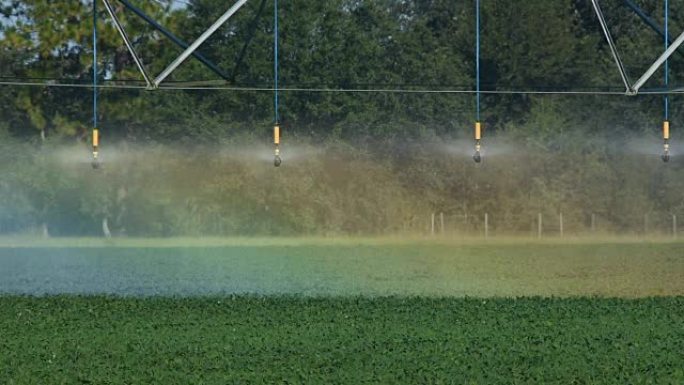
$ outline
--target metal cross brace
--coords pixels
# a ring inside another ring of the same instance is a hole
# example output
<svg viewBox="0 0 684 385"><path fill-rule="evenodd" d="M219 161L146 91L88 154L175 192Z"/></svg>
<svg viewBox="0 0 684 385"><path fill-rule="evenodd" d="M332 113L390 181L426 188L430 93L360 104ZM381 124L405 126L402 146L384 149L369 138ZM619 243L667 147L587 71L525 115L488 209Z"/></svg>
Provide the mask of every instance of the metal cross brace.
<svg viewBox="0 0 684 385"><path fill-rule="evenodd" d="M663 28L640 8L633 0L624 0L624 4L631 10L646 24L654 31L660 35L661 37L665 38L665 32ZM668 34L667 38L670 45L673 41L670 35Z"/></svg>
<svg viewBox="0 0 684 385"><path fill-rule="evenodd" d="M167 38L182 49L187 49L190 45L180 39L168 30L155 21L140 9L136 7L127 0L118 0L121 4ZM229 76L226 74L207 58L202 55L199 51L195 51L192 55L209 69L216 74L225 80L230 80Z"/></svg>
<svg viewBox="0 0 684 385"><path fill-rule="evenodd" d="M598 0L591 0L593 7L598 18L605 37L610 49L621 76L623 82L626 88L626 94L632 94L632 88L630 84L629 79L623 64L609 30L602 11L598 2Z"/></svg>
<svg viewBox="0 0 684 385"><path fill-rule="evenodd" d="M626 89L626 95L637 95L640 89L652 76L684 42L684 31L668 48L646 71L634 84L630 84L630 82L623 64L609 30L602 11L599 4L599 0L591 0L593 7L598 18L607 42L608 43Z"/></svg>
<svg viewBox="0 0 684 385"><path fill-rule="evenodd" d="M646 83L655 72L684 42L684 31L672 44L651 66L644 74L643 76L636 81L632 87L635 93Z"/></svg>
<svg viewBox="0 0 684 385"><path fill-rule="evenodd" d="M141 60L135 51L130 41L130 40L115 13L113 8L109 2L109 0L102 0L117 30L123 39L126 46L133 58L145 81L147 85L148 89L152 88L152 82Z"/></svg>
<svg viewBox="0 0 684 385"><path fill-rule="evenodd" d="M225 23L236 12L245 4L246 4L248 0L239 0L230 8L210 27L182 53L158 76L154 80L152 85L157 89L161 83L165 79L181 64L203 43Z"/></svg>
<svg viewBox="0 0 684 385"><path fill-rule="evenodd" d="M127 47L144 78L147 84L148 89L157 89L164 80L174 71L190 56L196 51L198 47L202 44L235 14L242 6L246 4L248 0L239 0L231 7L211 26L196 40L189 46L165 69L153 81L148 75L142 62L136 53L126 33L108 0L102 0L119 33L122 37Z"/></svg>

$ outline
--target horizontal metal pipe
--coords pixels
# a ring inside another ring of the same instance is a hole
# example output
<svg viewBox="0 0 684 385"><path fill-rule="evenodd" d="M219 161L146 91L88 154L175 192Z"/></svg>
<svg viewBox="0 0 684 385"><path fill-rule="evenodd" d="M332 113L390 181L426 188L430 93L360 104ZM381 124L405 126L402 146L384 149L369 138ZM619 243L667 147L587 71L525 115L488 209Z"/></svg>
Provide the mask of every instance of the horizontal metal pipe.
<svg viewBox="0 0 684 385"><path fill-rule="evenodd" d="M151 80L149 76L146 71L142 62L135 51L127 35L111 5L108 0L102 0L104 4L106 9L114 23L117 30L121 36L127 48L132 56L146 83L148 87L151 87Z"/></svg>
<svg viewBox="0 0 684 385"><path fill-rule="evenodd" d="M603 32L612 54L621 76L623 82L626 88L626 93L632 93L632 88L630 85L628 77L625 69L621 59L617 51L616 47L609 30L602 11L598 2L598 0L591 0L593 7L598 18Z"/></svg>

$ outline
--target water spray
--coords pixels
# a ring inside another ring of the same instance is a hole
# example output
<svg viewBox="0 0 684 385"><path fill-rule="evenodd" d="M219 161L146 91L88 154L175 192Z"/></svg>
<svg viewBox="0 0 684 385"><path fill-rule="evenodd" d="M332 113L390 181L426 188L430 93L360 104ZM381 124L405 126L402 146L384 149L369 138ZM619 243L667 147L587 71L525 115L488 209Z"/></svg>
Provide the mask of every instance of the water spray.
<svg viewBox="0 0 684 385"><path fill-rule="evenodd" d="M482 159L481 154L481 123L476 121L475 126L475 152L473 156L473 160L477 163L480 163Z"/></svg>
<svg viewBox="0 0 684 385"><path fill-rule="evenodd" d="M281 166L282 160L280 156L280 127L278 123L276 123L274 127L274 144L275 148L274 153L274 166L279 168L280 164Z"/></svg>

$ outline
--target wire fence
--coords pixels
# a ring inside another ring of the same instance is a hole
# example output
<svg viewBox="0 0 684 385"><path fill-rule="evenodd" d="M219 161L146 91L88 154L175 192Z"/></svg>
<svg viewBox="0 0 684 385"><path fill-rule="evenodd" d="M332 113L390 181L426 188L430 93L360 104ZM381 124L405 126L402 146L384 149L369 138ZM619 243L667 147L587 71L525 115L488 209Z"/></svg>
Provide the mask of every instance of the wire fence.
<svg viewBox="0 0 684 385"><path fill-rule="evenodd" d="M607 235L622 235L666 237L670 236L674 238L684 237L684 230L681 222L684 217L684 212L680 212L664 214L660 213L646 213L637 221L635 217L621 218L593 213L588 214L564 213L549 214L545 213L532 213L525 215L492 215L488 213L476 213L446 214L442 212L433 212L426 216L422 221L416 220L412 222L412 229L430 236L479 236L487 238L499 236L503 237L518 236L535 238L596 236ZM626 227L625 223L631 224Z"/></svg>

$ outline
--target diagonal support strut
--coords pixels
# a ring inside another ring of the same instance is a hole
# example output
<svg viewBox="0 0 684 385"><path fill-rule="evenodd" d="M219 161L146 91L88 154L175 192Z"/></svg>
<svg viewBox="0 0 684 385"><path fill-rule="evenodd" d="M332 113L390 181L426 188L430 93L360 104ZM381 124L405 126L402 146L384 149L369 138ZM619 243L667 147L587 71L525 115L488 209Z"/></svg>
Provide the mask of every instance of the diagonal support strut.
<svg viewBox="0 0 684 385"><path fill-rule="evenodd" d="M188 48L189 44L180 39L168 30L155 21L141 10L126 0L117 0L129 10L135 14L182 49ZM192 55L212 71L225 80L229 80L229 76L222 71L213 63L196 50Z"/></svg>
<svg viewBox="0 0 684 385"><path fill-rule="evenodd" d="M665 39L666 37L666 33L664 29L638 6L633 0L624 0L624 4L631 10L647 25L656 33L662 38ZM668 45L671 45L673 43L673 39L671 35L667 32L667 37ZM677 51L680 55L684 54L682 51Z"/></svg>
<svg viewBox="0 0 684 385"><path fill-rule="evenodd" d="M624 4L631 10L645 23L655 32L659 34L661 37L665 38L665 32L658 23L657 23L650 17L636 4L631 0L624 0ZM673 41L669 33L667 37L669 44L672 44Z"/></svg>
<svg viewBox="0 0 684 385"><path fill-rule="evenodd" d="M267 0L262 0L256 15L248 27L247 38L243 46L236 62L233 70L231 74L230 81L234 83L236 79L239 70L248 48L254 36L256 28L257 28L259 19L264 11Z"/></svg>
<svg viewBox="0 0 684 385"><path fill-rule="evenodd" d="M202 44L226 22L236 12L249 0L239 0L227 11L193 43L182 53L154 80L153 85L156 88L176 69Z"/></svg>
<svg viewBox="0 0 684 385"><path fill-rule="evenodd" d="M145 68L141 60L135 51L132 45L130 40L115 13L113 8L109 2L109 0L102 0L108 13L113 21L115 26L117 30L121 36L128 50L132 56L134 60L136 65L140 71L147 85L148 89L152 87L152 81Z"/></svg>
<svg viewBox="0 0 684 385"><path fill-rule="evenodd" d="M672 44L651 66L635 83L633 87L634 92L638 92L638 91L650 78L655 72L684 42L684 31Z"/></svg>
<svg viewBox="0 0 684 385"><path fill-rule="evenodd" d="M635 94L630 84L629 79L623 64L609 30L602 11L598 2L598 0L591 0L594 9L597 16L607 42L609 46L615 62L617 66L624 85L625 85L627 94Z"/></svg>

